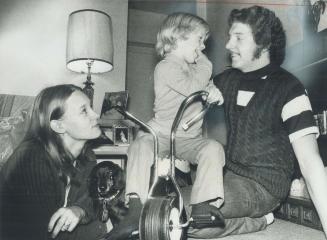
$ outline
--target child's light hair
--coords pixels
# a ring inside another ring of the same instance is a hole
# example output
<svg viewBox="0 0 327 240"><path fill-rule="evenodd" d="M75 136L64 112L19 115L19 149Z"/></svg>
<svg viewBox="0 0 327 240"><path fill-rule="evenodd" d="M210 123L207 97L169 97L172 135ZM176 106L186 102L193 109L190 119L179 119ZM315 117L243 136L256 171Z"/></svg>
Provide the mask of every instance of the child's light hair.
<svg viewBox="0 0 327 240"><path fill-rule="evenodd" d="M205 20L197 16L187 13L173 13L166 18L161 26L157 35L157 42L155 47L158 55L162 57L165 57L167 53L171 52L171 50L175 48L177 39L187 39L188 34L196 30L203 30L206 34L206 39L209 34L209 27Z"/></svg>

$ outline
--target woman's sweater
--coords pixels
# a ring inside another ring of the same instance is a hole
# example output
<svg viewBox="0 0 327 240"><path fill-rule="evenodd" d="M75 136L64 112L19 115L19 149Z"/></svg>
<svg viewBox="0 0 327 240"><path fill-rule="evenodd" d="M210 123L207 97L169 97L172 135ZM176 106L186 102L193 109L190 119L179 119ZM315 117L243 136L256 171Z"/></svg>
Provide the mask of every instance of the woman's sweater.
<svg viewBox="0 0 327 240"><path fill-rule="evenodd" d="M1 239L28 239L39 240L47 239L51 236L48 232L48 224L52 215L61 207L64 205L66 184L59 176L57 169L54 166L51 159L38 140L29 140L22 142L9 159L2 169L0 181L1 185L0 192L1 202L0 209L0 227ZM81 165L78 159L76 162L77 173L71 180L71 187L68 197L67 206L79 206L85 211L86 215L82 222L88 223L95 218L92 201L88 194L87 180L90 172L96 161L88 161ZM76 229L71 233L65 232L61 232L56 239L83 239L83 235L88 236L97 236L99 229L103 234L106 230L104 225L99 228L84 230L87 225L78 225Z"/></svg>

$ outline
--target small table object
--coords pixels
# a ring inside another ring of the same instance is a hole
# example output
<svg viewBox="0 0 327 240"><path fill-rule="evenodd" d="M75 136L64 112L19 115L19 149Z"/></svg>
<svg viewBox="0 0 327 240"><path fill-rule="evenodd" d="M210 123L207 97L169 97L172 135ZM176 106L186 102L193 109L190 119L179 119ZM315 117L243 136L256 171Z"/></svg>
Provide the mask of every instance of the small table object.
<svg viewBox="0 0 327 240"><path fill-rule="evenodd" d="M126 168L126 163L128 156L128 149L129 145L101 145L93 149L96 155L98 163L105 160L109 160L115 162L113 163L117 163L117 161L119 161L118 166L119 164L121 168L125 170Z"/></svg>

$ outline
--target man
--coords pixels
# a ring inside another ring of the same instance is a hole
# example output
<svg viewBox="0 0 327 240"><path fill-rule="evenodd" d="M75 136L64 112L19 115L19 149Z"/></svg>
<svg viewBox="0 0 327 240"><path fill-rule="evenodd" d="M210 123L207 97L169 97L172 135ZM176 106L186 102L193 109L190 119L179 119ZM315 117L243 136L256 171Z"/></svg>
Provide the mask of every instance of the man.
<svg viewBox="0 0 327 240"><path fill-rule="evenodd" d="M232 68L215 77L214 82L223 94L225 101L225 109L226 119L229 127L228 140L226 147L226 173L224 177L225 203L220 209L225 218L226 228L189 229L189 236L204 238L222 237L231 234L238 234L258 231L266 228L273 220L272 212L288 194L290 187L296 158L306 182L310 195L319 215L325 234L327 230L327 179L316 141L318 130L314 123L311 105L303 85L292 75L280 67L285 57L286 38L282 24L272 11L258 6L232 11L229 18L229 39L226 46L231 56Z"/></svg>

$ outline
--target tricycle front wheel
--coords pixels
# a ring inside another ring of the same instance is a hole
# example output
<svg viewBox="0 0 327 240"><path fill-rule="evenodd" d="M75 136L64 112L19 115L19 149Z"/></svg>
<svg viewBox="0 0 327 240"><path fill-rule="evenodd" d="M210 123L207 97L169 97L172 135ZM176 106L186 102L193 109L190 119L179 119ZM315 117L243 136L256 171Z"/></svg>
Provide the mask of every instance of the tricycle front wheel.
<svg viewBox="0 0 327 240"><path fill-rule="evenodd" d="M183 230L181 226L182 221L186 219L180 219L179 209L175 206L175 198L169 197L160 197L147 200L142 210L140 221L140 240L181 240L183 236Z"/></svg>

